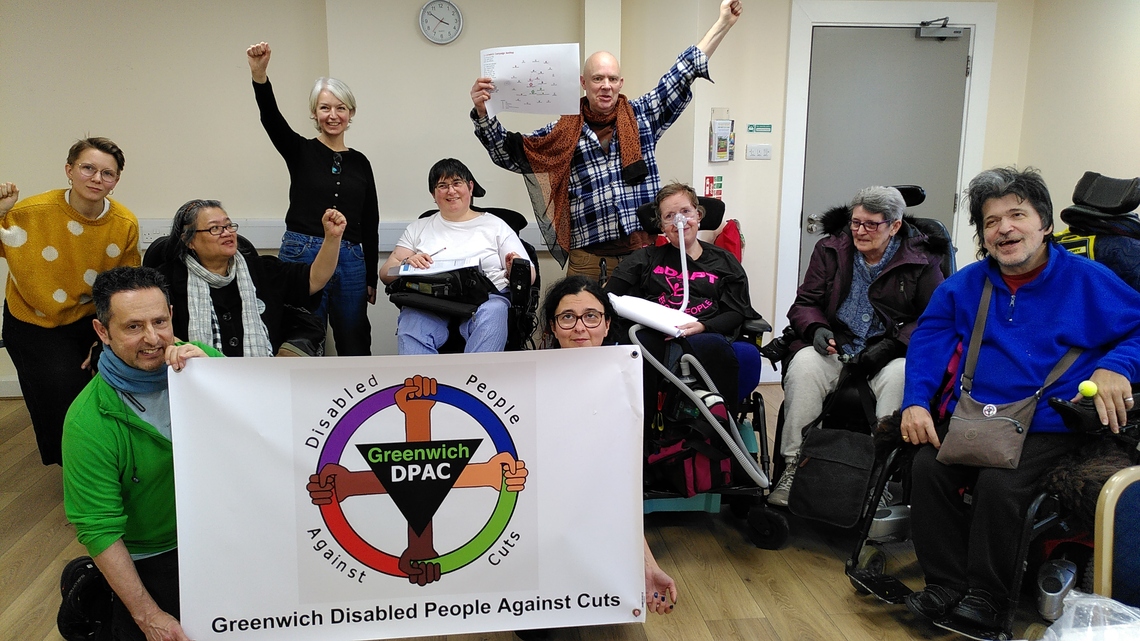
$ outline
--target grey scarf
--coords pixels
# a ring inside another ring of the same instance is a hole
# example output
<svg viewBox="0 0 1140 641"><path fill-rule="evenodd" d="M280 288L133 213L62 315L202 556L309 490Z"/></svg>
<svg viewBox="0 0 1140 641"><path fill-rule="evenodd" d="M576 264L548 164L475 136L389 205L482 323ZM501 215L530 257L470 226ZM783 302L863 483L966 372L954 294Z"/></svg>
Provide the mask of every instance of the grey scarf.
<svg viewBox="0 0 1140 641"><path fill-rule="evenodd" d="M241 254L236 254L231 260L226 276L216 274L206 269L192 256L187 256L185 261L188 273L187 284L187 301L189 317L187 340L208 343L217 349L222 350L220 330L216 312L211 299L210 288L219 288L227 286L236 279L242 306L243 357L265 357L273 355L267 329L259 316L265 304L259 299L244 258Z"/></svg>

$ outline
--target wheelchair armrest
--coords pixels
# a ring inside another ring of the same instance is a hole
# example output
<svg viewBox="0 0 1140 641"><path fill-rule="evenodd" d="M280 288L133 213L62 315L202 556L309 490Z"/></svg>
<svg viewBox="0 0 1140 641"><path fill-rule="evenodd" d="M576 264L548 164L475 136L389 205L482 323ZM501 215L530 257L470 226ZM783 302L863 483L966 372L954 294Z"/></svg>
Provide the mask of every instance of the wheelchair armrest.
<svg viewBox="0 0 1140 641"><path fill-rule="evenodd" d="M741 329L742 333L751 334L759 337L759 335L772 331L772 327L767 321L762 318L745 320L742 324Z"/></svg>
<svg viewBox="0 0 1140 641"><path fill-rule="evenodd" d="M531 292L531 260L519 257L512 261L508 277L508 295L513 307L524 307L528 305Z"/></svg>

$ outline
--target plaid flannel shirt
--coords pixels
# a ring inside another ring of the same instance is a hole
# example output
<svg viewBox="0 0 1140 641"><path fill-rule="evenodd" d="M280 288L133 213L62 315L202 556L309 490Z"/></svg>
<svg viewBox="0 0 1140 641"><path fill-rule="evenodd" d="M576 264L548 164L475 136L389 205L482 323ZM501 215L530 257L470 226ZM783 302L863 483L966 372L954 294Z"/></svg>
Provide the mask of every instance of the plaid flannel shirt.
<svg viewBox="0 0 1140 641"><path fill-rule="evenodd" d="M656 143L664 132L675 122L692 98L691 84L698 78L708 79L707 56L695 46L690 46L663 76L655 88L631 102L638 126L642 155L648 167L648 177L639 184L629 185L621 177L621 159L616 135L611 142L609 155L604 152L595 133L584 123L572 160L572 169L569 177L571 248L580 248L592 244L614 240L642 229L635 212L639 206L652 200L662 185L655 156ZM491 159L498 166L517 173L523 173L522 168L510 160L504 146L508 134L496 117L479 117L471 110L476 136L488 151ZM551 132L554 122L529 135L544 136Z"/></svg>

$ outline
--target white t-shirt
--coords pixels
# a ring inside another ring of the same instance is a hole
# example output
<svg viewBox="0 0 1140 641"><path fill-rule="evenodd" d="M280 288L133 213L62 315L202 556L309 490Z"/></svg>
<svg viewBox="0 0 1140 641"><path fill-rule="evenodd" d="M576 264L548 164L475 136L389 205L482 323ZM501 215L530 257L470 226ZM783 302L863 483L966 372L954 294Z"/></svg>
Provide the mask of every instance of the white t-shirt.
<svg viewBox="0 0 1140 641"><path fill-rule="evenodd" d="M432 216L414 221L406 228L396 245L417 252L432 254L432 260L460 260L477 256L481 269L500 292L508 286L508 277L505 266L507 254L514 253L525 259L529 257L520 239L510 227L499 218L489 213L482 213L471 220L460 222L447 221L438 212Z"/></svg>

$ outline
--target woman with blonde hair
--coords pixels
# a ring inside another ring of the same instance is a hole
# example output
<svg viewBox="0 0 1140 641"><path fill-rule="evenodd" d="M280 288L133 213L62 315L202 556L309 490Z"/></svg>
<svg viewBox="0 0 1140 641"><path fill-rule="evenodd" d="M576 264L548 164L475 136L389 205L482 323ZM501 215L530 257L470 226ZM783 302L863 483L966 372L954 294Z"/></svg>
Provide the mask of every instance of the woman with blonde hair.
<svg viewBox="0 0 1140 641"><path fill-rule="evenodd" d="M324 242L322 218L329 208L344 214L348 225L340 242L338 268L326 287L322 302L314 313L323 320L327 315L338 355L370 355L371 331L366 304L375 304L378 269L378 196L372 168L364 154L345 145L344 135L356 111L356 99L346 84L334 78L319 78L312 89L309 102L311 117L319 134L308 139L293 131L279 110L266 72L272 50L266 42L262 42L248 47L247 56L262 123L274 146L285 161L290 173L289 205L279 258L288 262L312 263Z"/></svg>

